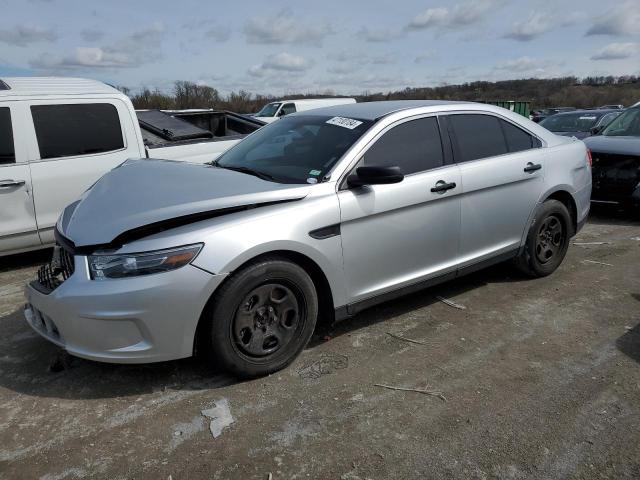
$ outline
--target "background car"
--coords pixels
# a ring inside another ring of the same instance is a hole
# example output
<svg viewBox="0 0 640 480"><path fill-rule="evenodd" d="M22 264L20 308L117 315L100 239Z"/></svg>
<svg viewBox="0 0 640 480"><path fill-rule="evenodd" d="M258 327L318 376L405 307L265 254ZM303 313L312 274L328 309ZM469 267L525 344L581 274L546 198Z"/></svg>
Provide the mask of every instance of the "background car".
<svg viewBox="0 0 640 480"><path fill-rule="evenodd" d="M640 206L640 106L627 109L613 121L599 134L585 139L585 143L591 151L593 162L592 174L593 178L593 186L592 201Z"/></svg>
<svg viewBox="0 0 640 480"><path fill-rule="evenodd" d="M550 108L539 110L535 110L532 112L532 116L531 120L537 123L541 122L541 121L550 116L558 113L572 111L577 109L574 107L556 107L554 108Z"/></svg>
<svg viewBox="0 0 640 480"><path fill-rule="evenodd" d="M611 122L615 118L623 111L607 109L608 110L578 110L570 112L560 113L550 116L541 121L540 125L546 128L557 135L567 136L582 139L599 132Z"/></svg>

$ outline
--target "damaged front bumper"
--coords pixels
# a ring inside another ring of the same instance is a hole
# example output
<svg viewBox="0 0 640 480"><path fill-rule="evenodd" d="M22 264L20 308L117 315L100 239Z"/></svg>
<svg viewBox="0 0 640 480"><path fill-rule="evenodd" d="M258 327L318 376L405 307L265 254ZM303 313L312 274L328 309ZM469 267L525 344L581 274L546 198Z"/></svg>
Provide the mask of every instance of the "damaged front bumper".
<svg viewBox="0 0 640 480"><path fill-rule="evenodd" d="M592 152L593 158L593 164L592 171L593 181L592 202L631 204L640 205L640 156Z"/></svg>
<svg viewBox="0 0 640 480"><path fill-rule="evenodd" d="M226 274L214 275L190 265L169 272L128 278L98 281L89 278L86 256L74 256L75 270L71 276L54 289L48 292L36 281L27 286L26 292L27 304L24 312L27 323L38 333L51 342L65 349L72 355L92 360L115 363L148 363L188 357L192 355L197 325L205 306L211 295L224 279Z"/></svg>

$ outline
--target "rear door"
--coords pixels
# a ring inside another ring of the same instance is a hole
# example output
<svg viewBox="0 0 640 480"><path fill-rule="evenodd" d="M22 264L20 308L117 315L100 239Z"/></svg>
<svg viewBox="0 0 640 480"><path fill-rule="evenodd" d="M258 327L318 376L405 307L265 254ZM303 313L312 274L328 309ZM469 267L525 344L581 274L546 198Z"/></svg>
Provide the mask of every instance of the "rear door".
<svg viewBox="0 0 640 480"><path fill-rule="evenodd" d="M460 175L458 166L447 164L436 116L428 116L403 121L390 127L377 138L357 165L388 166L399 166L405 175L404 181L396 184L367 186L340 190L338 195L341 209L341 232L345 276L347 280L349 303L363 300L449 272L454 272L457 261L460 220ZM435 188L449 183L448 189Z"/></svg>
<svg viewBox="0 0 640 480"><path fill-rule="evenodd" d="M38 235L32 196L31 180L25 147L18 137L23 132L22 125L24 119L20 107L20 102L0 102L0 254L37 246L41 243Z"/></svg>
<svg viewBox="0 0 640 480"><path fill-rule="evenodd" d="M59 215L66 206L79 198L85 190L98 180L101 176L127 159L140 156L139 147L135 141L126 137L124 132L134 132L134 128L128 107L121 100L90 99L59 101L31 101L29 106L37 143L31 162L35 208L41 239L44 244L53 243L53 229Z"/></svg>
<svg viewBox="0 0 640 480"><path fill-rule="evenodd" d="M539 139L515 124L501 117L488 114L450 114L446 118L453 143L455 160L460 167L462 181L460 253L463 267L500 254L509 255L519 246L529 219L543 191L544 156Z"/></svg>

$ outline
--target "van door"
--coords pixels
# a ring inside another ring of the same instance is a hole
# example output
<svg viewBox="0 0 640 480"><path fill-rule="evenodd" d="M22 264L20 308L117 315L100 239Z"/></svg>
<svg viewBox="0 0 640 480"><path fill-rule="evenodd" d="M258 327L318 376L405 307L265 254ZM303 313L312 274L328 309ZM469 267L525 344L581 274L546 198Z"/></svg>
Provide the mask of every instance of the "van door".
<svg viewBox="0 0 640 480"><path fill-rule="evenodd" d="M490 114L451 114L446 117L453 139L455 161L460 167L462 181L460 250L462 266L469 266L483 260L500 256L509 257L519 248L529 219L543 191L544 154L539 148L542 144L538 138L509 121Z"/></svg>
<svg viewBox="0 0 640 480"><path fill-rule="evenodd" d="M22 133L19 108L18 103L0 102L0 254L28 249L40 245L32 196L31 179L24 145L17 137Z"/></svg>
<svg viewBox="0 0 640 480"><path fill-rule="evenodd" d="M61 101L30 101L30 111L37 143L31 162L35 209L41 240L46 244L54 242L53 231L56 222L64 207L75 201L104 174L122 163L128 158L136 158L140 156L138 144L132 139L128 139L124 132L136 131L129 110L123 101L115 99L90 99Z"/></svg>
<svg viewBox="0 0 640 480"><path fill-rule="evenodd" d="M405 176L401 183L386 185L374 185L342 190L338 194L341 212L341 232L344 270L348 288L349 303L354 303L449 273L454 276L457 262L460 227L460 175L458 166L446 164L437 118L430 116L402 122L385 131L365 153L358 165L385 166L399 166Z"/></svg>

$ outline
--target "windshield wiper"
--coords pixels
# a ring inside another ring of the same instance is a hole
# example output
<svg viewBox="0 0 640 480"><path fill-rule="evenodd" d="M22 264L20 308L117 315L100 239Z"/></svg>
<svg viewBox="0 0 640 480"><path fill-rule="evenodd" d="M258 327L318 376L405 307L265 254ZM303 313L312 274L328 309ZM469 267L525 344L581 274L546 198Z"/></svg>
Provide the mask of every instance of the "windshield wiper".
<svg viewBox="0 0 640 480"><path fill-rule="evenodd" d="M248 167L240 166L223 166L217 163L214 163L213 166L220 168L226 169L252 175L264 180L275 182L277 183L274 177L266 173L260 171L254 170Z"/></svg>

